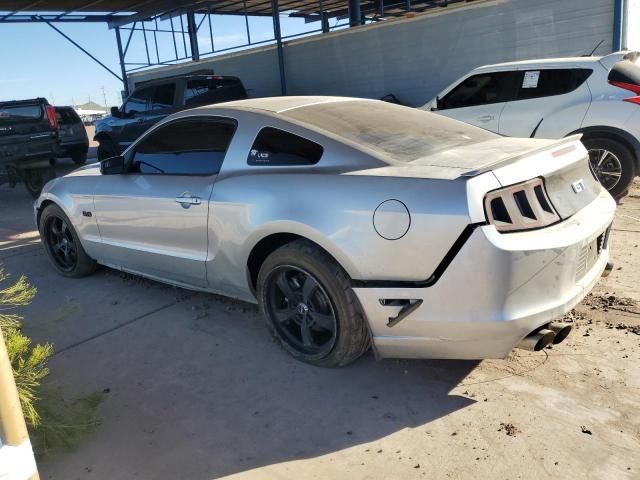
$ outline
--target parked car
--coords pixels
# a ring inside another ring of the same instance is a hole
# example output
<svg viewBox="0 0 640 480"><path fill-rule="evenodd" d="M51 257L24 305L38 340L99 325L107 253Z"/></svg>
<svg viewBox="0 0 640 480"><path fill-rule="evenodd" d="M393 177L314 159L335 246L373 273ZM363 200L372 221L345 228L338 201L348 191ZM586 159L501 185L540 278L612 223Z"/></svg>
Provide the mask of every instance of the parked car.
<svg viewBox="0 0 640 480"><path fill-rule="evenodd" d="M59 157L71 157L74 163L79 164L85 163L87 156L89 146L89 142L85 127L81 119L72 107L68 106L56 106L55 108L58 124L60 144L60 150Z"/></svg>
<svg viewBox="0 0 640 480"><path fill-rule="evenodd" d="M248 98L241 80L235 77L206 74L187 74L185 75L146 82L137 87L120 108L112 106L111 115L96 121L95 140L99 142L97 153L99 161L119 154L150 127L170 114L185 109L203 105Z"/></svg>
<svg viewBox="0 0 640 480"><path fill-rule="evenodd" d="M636 52L618 52L602 57L581 57L522 61L483 66L473 70L449 86L423 108L508 136L539 138L561 138L578 133L582 134L582 141L588 150L591 162L601 182L616 199L624 196L640 167L640 54Z"/></svg>
<svg viewBox="0 0 640 480"><path fill-rule="evenodd" d="M485 130L424 111L375 100L323 97L281 97L240 101L188 110L168 117L135 141L123 154L80 169L48 183L35 206L36 221L49 259L61 275L78 278L91 273L98 263L182 287L212 292L258 303L274 335L292 356L315 365L340 366L356 360L371 344L382 357L482 359L504 357L517 345L534 350L564 339L570 328L553 321L581 300L610 266L607 240L616 204L590 170L587 153L577 136L559 140L505 138Z"/></svg>
<svg viewBox="0 0 640 480"><path fill-rule="evenodd" d="M58 154L58 126L54 107L49 104L45 98L32 99L0 102L0 185L7 183L14 187L18 182L23 182L30 194L37 198L47 180L55 176L53 165Z"/></svg>

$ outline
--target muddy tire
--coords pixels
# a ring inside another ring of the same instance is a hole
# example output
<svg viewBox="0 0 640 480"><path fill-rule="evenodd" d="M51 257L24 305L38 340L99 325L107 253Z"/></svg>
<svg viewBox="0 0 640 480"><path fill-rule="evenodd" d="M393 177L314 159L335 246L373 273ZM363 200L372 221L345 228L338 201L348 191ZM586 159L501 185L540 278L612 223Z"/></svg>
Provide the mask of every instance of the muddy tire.
<svg viewBox="0 0 640 480"><path fill-rule="evenodd" d="M287 352L297 359L316 366L329 367L345 366L360 357L369 348L369 333L367 324L359 302L352 288L349 276L331 257L318 247L306 240L297 240L282 247L270 254L260 268L257 283L257 291L260 308L273 335Z"/></svg>

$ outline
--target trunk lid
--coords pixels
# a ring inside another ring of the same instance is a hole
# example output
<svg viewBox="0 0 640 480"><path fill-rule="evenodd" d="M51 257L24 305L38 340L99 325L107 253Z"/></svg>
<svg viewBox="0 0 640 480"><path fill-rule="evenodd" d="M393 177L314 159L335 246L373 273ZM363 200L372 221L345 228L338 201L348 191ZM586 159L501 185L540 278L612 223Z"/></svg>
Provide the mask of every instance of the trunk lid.
<svg viewBox="0 0 640 480"><path fill-rule="evenodd" d="M492 173L503 187L510 186L536 178L542 178L547 196L561 219L566 219L590 203L600 194L602 187L591 170L588 154L581 142L579 134L567 138L549 143L546 147L534 150L510 159L492 167Z"/></svg>

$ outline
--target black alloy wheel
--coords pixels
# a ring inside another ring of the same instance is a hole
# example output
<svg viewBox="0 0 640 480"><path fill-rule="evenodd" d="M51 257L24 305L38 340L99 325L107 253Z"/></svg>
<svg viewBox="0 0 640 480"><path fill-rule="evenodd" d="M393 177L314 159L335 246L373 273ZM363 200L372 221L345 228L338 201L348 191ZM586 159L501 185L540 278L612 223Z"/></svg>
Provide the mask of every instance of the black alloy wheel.
<svg viewBox="0 0 640 480"><path fill-rule="evenodd" d="M338 324L334 308L325 290L316 278L308 272L296 266L283 265L273 270L267 279L267 299L266 306L274 327L287 344L296 351L308 357L323 358L334 348L338 331Z"/></svg>
<svg viewBox="0 0 640 480"><path fill-rule="evenodd" d="M52 258L58 267L64 272L70 272L74 270L78 261L78 252L74 237L65 219L55 216L49 216L45 224L45 239Z"/></svg>

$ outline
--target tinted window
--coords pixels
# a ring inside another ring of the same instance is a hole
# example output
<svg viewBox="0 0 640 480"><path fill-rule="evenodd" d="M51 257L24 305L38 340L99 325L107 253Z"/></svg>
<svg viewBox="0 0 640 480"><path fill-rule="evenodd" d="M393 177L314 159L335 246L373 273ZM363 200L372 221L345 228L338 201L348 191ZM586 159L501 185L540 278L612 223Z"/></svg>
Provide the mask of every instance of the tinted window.
<svg viewBox="0 0 640 480"><path fill-rule="evenodd" d="M16 122L41 119L42 113L42 108L38 105L22 105L18 106L0 106L0 122Z"/></svg>
<svg viewBox="0 0 640 480"><path fill-rule="evenodd" d="M317 163L320 159L324 150L319 144L293 134L271 127L265 127L260 131L253 144L248 157L248 164L251 165L287 166L292 165L312 165Z"/></svg>
<svg viewBox="0 0 640 480"><path fill-rule="evenodd" d="M152 86L135 90L131 96L127 100L123 107L124 113L141 112L171 108L174 102L175 82L169 84Z"/></svg>
<svg viewBox="0 0 640 480"><path fill-rule="evenodd" d="M219 119L189 119L175 122L159 128L143 140L136 146L130 170L134 172L149 174L194 175L209 175L218 173L223 162L225 154L235 131L235 124L230 121Z"/></svg>
<svg viewBox="0 0 640 480"><path fill-rule="evenodd" d="M170 108L174 105L174 98L176 85L173 83L169 84L156 86L152 99L151 109L156 110Z"/></svg>
<svg viewBox="0 0 640 480"><path fill-rule="evenodd" d="M457 108L488 104L509 101L513 99L514 93L514 82L516 79L517 72L496 72L494 73L484 73L471 76L458 85L441 100L439 108L442 109Z"/></svg>
<svg viewBox="0 0 640 480"><path fill-rule="evenodd" d="M566 94L578 88L589 76L593 71L589 69L548 69L544 70L528 70L523 72L519 72L519 86L517 99L519 100Z"/></svg>
<svg viewBox="0 0 640 480"><path fill-rule="evenodd" d="M59 124L64 125L72 124L76 123L80 123L81 121L75 111L71 108L64 108L56 107L56 116Z"/></svg>
<svg viewBox="0 0 640 480"><path fill-rule="evenodd" d="M185 93L185 105L202 105L246 98L246 93L242 84L238 79L232 78L219 78L212 77L201 79L192 79L187 81Z"/></svg>

